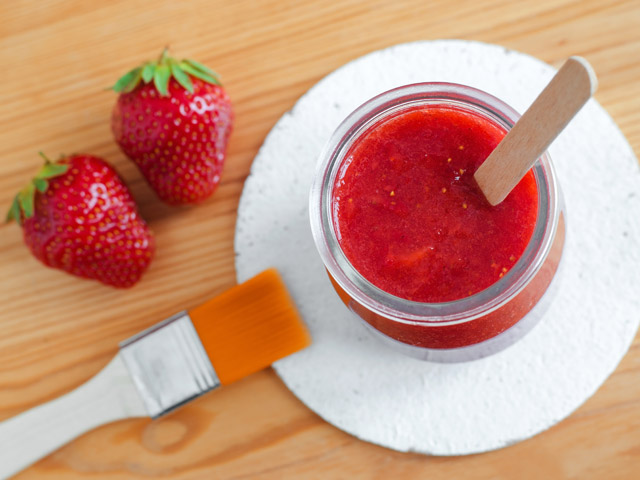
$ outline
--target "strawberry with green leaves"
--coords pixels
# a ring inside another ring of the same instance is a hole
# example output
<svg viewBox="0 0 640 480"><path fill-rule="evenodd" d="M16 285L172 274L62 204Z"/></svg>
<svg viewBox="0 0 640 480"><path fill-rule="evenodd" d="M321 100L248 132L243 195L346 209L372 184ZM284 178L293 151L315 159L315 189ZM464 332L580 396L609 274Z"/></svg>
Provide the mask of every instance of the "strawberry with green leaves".
<svg viewBox="0 0 640 480"><path fill-rule="evenodd" d="M220 84L217 74L207 67L193 60L176 60L168 55L166 48L157 61L148 62L130 71L118 80L113 89L120 94L112 113L112 131L121 149L138 167L149 183L163 201L176 205L202 202L213 193L219 183L233 121L232 107L228 96Z"/></svg>
<svg viewBox="0 0 640 480"><path fill-rule="evenodd" d="M128 189L112 167L100 158L85 154L68 156L53 163L45 158L45 162L36 175L15 197L6 220L16 220L22 227L25 242L35 257L46 265L85 278L90 278L115 287L126 288L135 284L149 266L154 253L154 240L143 219L139 216L136 205Z"/></svg>

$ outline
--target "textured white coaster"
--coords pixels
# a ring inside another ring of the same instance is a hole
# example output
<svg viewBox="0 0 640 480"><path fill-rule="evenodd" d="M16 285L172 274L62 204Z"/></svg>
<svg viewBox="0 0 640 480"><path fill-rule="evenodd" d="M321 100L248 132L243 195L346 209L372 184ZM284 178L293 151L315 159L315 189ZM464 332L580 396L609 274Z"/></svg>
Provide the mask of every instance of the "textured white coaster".
<svg viewBox="0 0 640 480"><path fill-rule="evenodd" d="M521 341L492 357L460 364L427 363L400 355L372 337L346 309L332 289L314 245L308 219L308 195L319 151L341 120L366 99L397 86L424 81L445 81L470 85L497 96L522 113L552 77L555 70L535 58L497 46L465 41L437 41L406 44L378 51L351 62L320 81L273 128L255 160L240 203L235 240L239 283L271 265L280 269L314 338L313 346L276 364L275 369L294 394L326 421L362 439L393 449L439 455L470 454L500 448L533 436L565 418L595 392L616 367L632 341L640 319L640 177L636 157L610 116L592 99L550 148L565 197L568 225L562 278L554 301L540 323Z"/></svg>

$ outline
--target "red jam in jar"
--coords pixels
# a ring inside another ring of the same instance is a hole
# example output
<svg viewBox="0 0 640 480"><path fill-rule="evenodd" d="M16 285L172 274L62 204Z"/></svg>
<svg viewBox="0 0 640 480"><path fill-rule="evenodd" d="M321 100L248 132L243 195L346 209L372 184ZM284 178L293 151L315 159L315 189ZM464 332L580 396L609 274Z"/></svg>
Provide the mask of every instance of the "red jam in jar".
<svg viewBox="0 0 640 480"><path fill-rule="evenodd" d="M384 291L412 301L437 303L461 299L486 289L505 275L522 255L532 235L536 221L538 194L533 172L529 172L504 201L494 207L488 203L473 178L473 174L506 134L505 129L483 117L454 107L437 106L407 110L376 125L359 138L350 148L335 180L333 221L339 243L347 258L366 279Z"/></svg>
<svg viewBox="0 0 640 480"><path fill-rule="evenodd" d="M545 152L505 200L493 208L485 199L472 176L520 116L509 106L487 93L461 85L442 83L421 83L393 89L365 102L340 124L322 151L310 198L310 216L314 240L331 281L341 300L384 341L401 352L423 359L446 362L465 361L489 355L509 346L526 333L541 317L552 296L550 287L558 268L564 242L564 220L561 196L549 156Z"/></svg>

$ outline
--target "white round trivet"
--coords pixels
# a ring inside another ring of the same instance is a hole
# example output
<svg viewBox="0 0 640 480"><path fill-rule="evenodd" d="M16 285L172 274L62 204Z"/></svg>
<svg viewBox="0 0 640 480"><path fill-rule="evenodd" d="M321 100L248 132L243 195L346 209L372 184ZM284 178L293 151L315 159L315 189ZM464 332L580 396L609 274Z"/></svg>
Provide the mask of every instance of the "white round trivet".
<svg viewBox="0 0 640 480"><path fill-rule="evenodd" d="M640 319L640 178L637 159L609 115L592 99L550 148L566 203L568 230L564 253L564 272L554 301L540 323L524 339L496 355L468 363L442 364L424 362L400 355L369 335L335 295L313 243L308 218L308 197L317 157L324 143L344 117L370 97L397 86L424 81L445 81L470 85L497 96L522 113L553 76L555 70L535 58L497 46L465 41L437 41L406 44L378 51L347 64L318 83L274 126L254 162L240 202L235 240L237 273L239 283L270 266L279 268L315 340L312 347L278 362L274 367L291 391L322 418L359 438L396 450L438 455L470 454L500 448L533 436L565 418L595 392L616 367L632 341Z"/></svg>

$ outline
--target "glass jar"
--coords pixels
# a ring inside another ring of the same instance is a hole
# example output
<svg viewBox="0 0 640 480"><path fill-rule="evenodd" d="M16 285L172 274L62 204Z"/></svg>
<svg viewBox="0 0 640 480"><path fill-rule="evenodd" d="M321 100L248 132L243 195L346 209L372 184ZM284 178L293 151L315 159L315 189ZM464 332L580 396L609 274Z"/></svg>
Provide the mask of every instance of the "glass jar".
<svg viewBox="0 0 640 480"><path fill-rule="evenodd" d="M548 154L541 156L533 167L538 193L538 212L533 234L523 254L506 274L490 287L466 298L442 303L423 303L400 298L378 288L361 275L347 259L338 242L332 216L334 181L346 154L358 139L377 124L408 109L433 106L451 106L481 116L508 131L519 118L519 114L499 99L471 87L447 83L420 83L397 88L372 98L357 109L340 124L321 153L310 196L310 217L314 240L333 285L341 299L379 338L404 353L421 359L444 362L466 361L490 355L507 347L523 336L540 319L552 297L552 282L559 267L564 241L563 205L555 173Z"/></svg>

